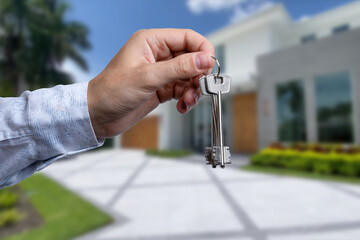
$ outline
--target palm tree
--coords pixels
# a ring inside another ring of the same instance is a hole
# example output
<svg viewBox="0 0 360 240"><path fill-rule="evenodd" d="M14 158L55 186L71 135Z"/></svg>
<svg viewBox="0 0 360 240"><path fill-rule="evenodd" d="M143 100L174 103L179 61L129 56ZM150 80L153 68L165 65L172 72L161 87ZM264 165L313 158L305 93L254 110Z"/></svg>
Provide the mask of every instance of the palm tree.
<svg viewBox="0 0 360 240"><path fill-rule="evenodd" d="M58 84L67 84L73 82L70 75L61 70L61 64L66 58L70 58L79 65L82 69L87 70L87 66L86 62L79 51L91 48L88 39L88 30L86 26L78 22L65 20L65 15L69 8L68 3L64 1L52 0L1 0L0 5L0 38L0 47L5 52L11 53L7 55L0 52L0 65L3 71L3 75L6 80L11 82L13 88L17 95L21 93L23 86L22 81L26 84L29 89L33 89L41 87L47 87ZM18 27L16 31L9 27L14 21ZM11 42L10 47L2 42ZM17 57L8 57L13 55ZM15 36L16 41L13 40Z"/></svg>
<svg viewBox="0 0 360 240"><path fill-rule="evenodd" d="M0 44L1 48L0 53L0 70L2 87L12 86L13 90L20 89L21 87L21 75L24 71L20 58L24 54L25 46L25 26L27 11L26 2L19 0L4 0L0 2Z"/></svg>

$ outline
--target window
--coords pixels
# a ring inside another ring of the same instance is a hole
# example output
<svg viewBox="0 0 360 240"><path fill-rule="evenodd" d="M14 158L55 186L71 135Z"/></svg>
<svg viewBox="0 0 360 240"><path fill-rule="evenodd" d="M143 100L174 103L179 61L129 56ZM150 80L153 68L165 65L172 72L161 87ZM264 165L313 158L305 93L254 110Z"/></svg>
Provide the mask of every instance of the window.
<svg viewBox="0 0 360 240"><path fill-rule="evenodd" d="M215 56L219 62L221 67L221 72L224 72L225 70L226 63L225 62L225 47L224 45L220 45L215 47ZM216 64L213 69L213 73L217 73L218 70L217 69Z"/></svg>
<svg viewBox="0 0 360 240"><path fill-rule="evenodd" d="M211 118L210 103L207 101L203 101L199 102L196 108L191 111L192 131L190 132L192 148L195 150L200 152L204 150L204 148L210 146L211 144Z"/></svg>
<svg viewBox="0 0 360 240"><path fill-rule="evenodd" d="M349 73L345 72L340 73L338 73L327 75L317 76L315 80L316 106L317 110L318 132L319 141L324 142L353 142L352 110L351 91L351 86Z"/></svg>
<svg viewBox="0 0 360 240"><path fill-rule="evenodd" d="M348 24L345 24L338 26L334 28L333 29L333 34L336 34L345 32L349 30L349 26Z"/></svg>
<svg viewBox="0 0 360 240"><path fill-rule="evenodd" d="M289 82L277 85L277 107L278 125L278 129L279 141L284 142L289 142L306 141L305 111L304 102L304 90L303 81L299 80Z"/></svg>
<svg viewBox="0 0 360 240"><path fill-rule="evenodd" d="M309 34L311 35L307 35L301 38L301 43L308 43L316 40L316 35L314 34Z"/></svg>

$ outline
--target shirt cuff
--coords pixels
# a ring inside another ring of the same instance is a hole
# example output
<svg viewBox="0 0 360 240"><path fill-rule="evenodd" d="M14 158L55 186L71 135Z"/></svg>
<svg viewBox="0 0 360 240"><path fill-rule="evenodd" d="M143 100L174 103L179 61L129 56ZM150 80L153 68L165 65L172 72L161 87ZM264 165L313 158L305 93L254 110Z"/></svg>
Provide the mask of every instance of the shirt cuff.
<svg viewBox="0 0 360 240"><path fill-rule="evenodd" d="M33 135L38 154L37 159L42 160L49 160L41 164L36 168L39 170L45 167L60 157L63 157L99 147L103 145L105 139L97 139L92 126L88 110L87 99L87 94L88 82L84 83L79 83L68 85L61 85L48 89L41 89L31 92L29 99L29 125L32 130Z"/></svg>

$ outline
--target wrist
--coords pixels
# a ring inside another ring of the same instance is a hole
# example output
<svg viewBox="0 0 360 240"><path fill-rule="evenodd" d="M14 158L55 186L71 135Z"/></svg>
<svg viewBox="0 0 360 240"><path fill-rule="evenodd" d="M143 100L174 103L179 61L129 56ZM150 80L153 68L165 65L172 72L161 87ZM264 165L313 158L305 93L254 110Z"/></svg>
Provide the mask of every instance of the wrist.
<svg viewBox="0 0 360 240"><path fill-rule="evenodd" d="M88 85L87 96L87 102L89 115L92 127L95 134L97 138L102 138L106 137L102 130L101 129L99 122L99 120L96 108L96 99L97 99L95 86L94 81L95 80L91 80Z"/></svg>

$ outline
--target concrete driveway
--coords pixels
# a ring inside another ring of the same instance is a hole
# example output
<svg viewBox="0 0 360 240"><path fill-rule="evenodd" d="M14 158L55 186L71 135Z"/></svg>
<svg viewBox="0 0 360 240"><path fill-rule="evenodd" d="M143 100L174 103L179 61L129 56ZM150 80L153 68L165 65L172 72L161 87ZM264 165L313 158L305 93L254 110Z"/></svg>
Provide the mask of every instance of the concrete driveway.
<svg viewBox="0 0 360 240"><path fill-rule="evenodd" d="M108 150L86 153L72 159L57 162L43 171L48 175L109 213L116 219L113 224L77 239L92 240L143 239L160 240L191 239L284 240L312 240L316 239L327 240L360 240L360 186L244 172L236 168L214 169L205 165L202 156L195 156L181 160L161 159L147 156L141 151L117 150Z"/></svg>

